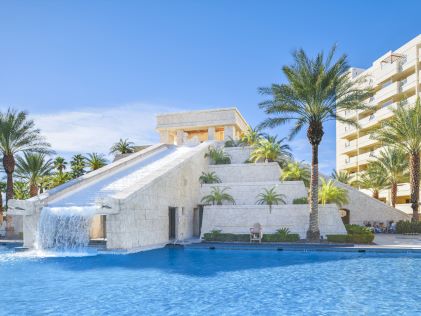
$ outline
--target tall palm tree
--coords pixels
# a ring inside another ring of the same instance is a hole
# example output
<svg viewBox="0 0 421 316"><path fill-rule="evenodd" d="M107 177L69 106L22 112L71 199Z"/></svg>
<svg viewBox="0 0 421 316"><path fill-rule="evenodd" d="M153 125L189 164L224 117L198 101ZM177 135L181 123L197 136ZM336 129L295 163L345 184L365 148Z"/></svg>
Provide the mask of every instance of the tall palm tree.
<svg viewBox="0 0 421 316"><path fill-rule="evenodd" d="M7 187L6 183L4 181L0 181L0 226L2 225L4 217L3 197L2 194L2 193L6 191L6 187Z"/></svg>
<svg viewBox="0 0 421 316"><path fill-rule="evenodd" d="M370 91L357 88L358 82L352 81L347 74L349 68L346 55L342 55L337 61L333 62L336 47L333 47L326 58L323 53L319 53L314 59L309 58L302 49L298 50L293 54L294 64L290 66L284 66L283 71L288 82L284 84L274 84L270 87L260 89L261 94L271 96L271 99L260 103L260 106L269 117L260 124L262 128L273 128L293 121L295 122L289 135L291 139L305 127L307 128L307 137L312 149L310 196L310 213L309 228L307 232L307 239L314 241L320 241L320 232L318 222L318 148L322 140L324 133L323 125L330 120L337 120L343 123L358 126L357 120L342 117L336 113L342 110L355 110L367 108L361 103L371 95Z"/></svg>
<svg viewBox="0 0 421 316"><path fill-rule="evenodd" d="M371 163L374 166L379 169L382 175L385 179L387 183L390 188L391 198L391 204L394 208L396 204L398 184L405 181L407 178L408 163L407 156L400 148L386 147L380 153L376 160Z"/></svg>
<svg viewBox="0 0 421 316"><path fill-rule="evenodd" d="M67 162L64 157L58 156L53 160L54 167L58 172L59 174L63 174L64 169L65 171L67 164Z"/></svg>
<svg viewBox="0 0 421 316"><path fill-rule="evenodd" d="M39 184L42 178L50 174L53 169L53 164L52 160L48 158L45 154L41 153L36 153L24 152L22 156L16 156L16 174L19 178L23 179L27 182L29 189L29 195L32 197L37 195L39 188Z"/></svg>
<svg viewBox="0 0 421 316"><path fill-rule="evenodd" d="M384 121L382 127L378 129L374 135L376 138L385 144L396 148L400 148L409 158L410 197L412 210L413 210L412 221L419 221L419 200L420 178L420 162L421 140L421 106L420 99L417 98L416 104L408 107L404 106L400 106L396 109L393 110L394 116L392 120Z"/></svg>
<svg viewBox="0 0 421 316"><path fill-rule="evenodd" d="M331 175L332 178L337 181L346 184L350 184L351 180L351 178L350 174L346 171L341 171L333 170L332 174Z"/></svg>
<svg viewBox="0 0 421 316"><path fill-rule="evenodd" d="M87 165L90 169L92 171L96 170L106 165L107 164L107 160L106 159L102 154L94 153L89 153L87 157L86 158Z"/></svg>
<svg viewBox="0 0 421 316"><path fill-rule="evenodd" d="M321 182L319 194L319 202L324 205L327 204L333 203L340 207L343 205L348 203L348 194L346 190L335 185L335 181L331 179L331 180L326 181L326 179L322 177L320 180Z"/></svg>
<svg viewBox="0 0 421 316"><path fill-rule="evenodd" d="M73 178L77 178L85 174L86 161L85 157L81 154L77 154L73 156L70 162L71 168L71 173Z"/></svg>
<svg viewBox="0 0 421 316"><path fill-rule="evenodd" d="M6 205L9 199L13 198L14 192L13 179L13 175L16 163L15 156L17 153L26 151L30 152L51 153L49 149L50 145L41 135L40 130L35 127L34 121L28 118L27 112L23 111L19 111L10 108L5 112L0 112L0 150L3 155L3 164L5 172L7 176Z"/></svg>
<svg viewBox="0 0 421 316"><path fill-rule="evenodd" d="M122 154L133 153L134 151L134 143L130 141L127 139L121 139L120 137L120 140L112 145L111 150L110 148L110 153L115 154Z"/></svg>
<svg viewBox="0 0 421 316"><path fill-rule="evenodd" d="M289 145L283 143L285 140L285 138L278 140L277 137L268 136L267 138L262 137L258 140L256 144L253 145L253 150L250 155L250 161L257 162L262 160L266 162L274 162L276 161L282 164L285 164L287 160L291 158L291 150Z"/></svg>
<svg viewBox="0 0 421 316"><path fill-rule="evenodd" d="M308 187L310 180L310 170L308 166L296 161L292 162L290 162L282 169L281 180L284 181L303 181L306 187Z"/></svg>
<svg viewBox="0 0 421 316"><path fill-rule="evenodd" d="M276 192L276 189L277 188L273 187L269 189L264 188L262 192L257 196L258 200L257 199L256 204L263 205L268 205L270 213L271 213L273 204L274 205L283 204L287 203L285 201L285 195Z"/></svg>
<svg viewBox="0 0 421 316"><path fill-rule="evenodd" d="M353 186L357 186L362 189L370 190L372 193L372 197L379 200L379 192L387 187L387 183L384 171L371 163L368 166L367 170L363 171L359 177L357 181L353 182Z"/></svg>

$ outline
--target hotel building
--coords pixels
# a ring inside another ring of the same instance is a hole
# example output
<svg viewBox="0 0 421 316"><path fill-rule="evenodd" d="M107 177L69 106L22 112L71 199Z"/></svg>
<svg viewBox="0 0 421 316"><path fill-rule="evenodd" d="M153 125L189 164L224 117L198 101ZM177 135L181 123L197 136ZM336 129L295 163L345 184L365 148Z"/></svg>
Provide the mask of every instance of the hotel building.
<svg viewBox="0 0 421 316"><path fill-rule="evenodd" d="M364 83L374 89L375 93L367 102L369 109L357 111L343 111L338 114L347 118L357 118L360 128L352 127L339 122L336 123L336 166L338 171L347 171L356 179L367 167L368 163L374 159L382 149L382 144L373 138L373 132L381 127L384 121L393 119L392 109L403 106L414 104L419 93L420 85L420 60L421 34L394 51L390 51L373 62L371 67L367 69L351 68L350 75L355 81L364 78ZM407 212L412 212L409 202L409 183L403 183L398 188L397 208ZM380 194L380 199L386 202L390 202L390 190L383 190Z"/></svg>

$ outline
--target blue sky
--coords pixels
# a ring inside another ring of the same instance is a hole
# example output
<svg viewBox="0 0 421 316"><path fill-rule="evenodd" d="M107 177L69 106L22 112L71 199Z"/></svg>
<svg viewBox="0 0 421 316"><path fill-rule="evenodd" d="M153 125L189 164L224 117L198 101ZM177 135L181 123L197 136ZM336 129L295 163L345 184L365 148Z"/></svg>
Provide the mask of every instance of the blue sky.
<svg viewBox="0 0 421 316"><path fill-rule="evenodd" d="M364 68L387 51L395 49L421 32L420 18L421 1L315 1L247 1L243 0L181 1L4 1L0 1L0 108L10 107L28 110L58 152L66 154L77 152L107 151L111 144L121 137L128 137L138 143L156 142L154 115L161 112L218 107L237 106L252 126L257 124L265 118L256 105L263 100L256 88L285 81L280 67L291 62L291 51L302 46L309 54L328 49L336 42L340 53L347 53L351 65ZM334 123L326 126L326 133L320 151L320 164L323 171L330 172L335 165L335 136ZM310 148L303 133L290 143L297 159L310 160ZM272 131L282 137L288 133L286 126Z"/></svg>

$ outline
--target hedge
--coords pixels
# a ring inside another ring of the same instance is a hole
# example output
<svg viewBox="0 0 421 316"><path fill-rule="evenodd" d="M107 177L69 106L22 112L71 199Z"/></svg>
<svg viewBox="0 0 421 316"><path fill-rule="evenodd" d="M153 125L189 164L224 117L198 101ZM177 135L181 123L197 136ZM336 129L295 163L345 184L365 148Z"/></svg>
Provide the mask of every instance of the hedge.
<svg viewBox="0 0 421 316"><path fill-rule="evenodd" d="M421 233L421 222L400 221L398 221L396 225L396 232L400 234L408 234Z"/></svg>
<svg viewBox="0 0 421 316"><path fill-rule="evenodd" d="M206 241L229 242L250 242L250 234L238 234L224 233L213 231L213 232L204 234L203 239ZM261 242L295 242L300 240L299 234L291 234L284 235L276 233L272 234L264 234Z"/></svg>
<svg viewBox="0 0 421 316"><path fill-rule="evenodd" d="M367 228L363 226L355 225L351 225L347 224L345 226L347 230L347 235L327 235L327 239L329 242L342 243L348 243L367 244L372 243L375 237L373 233Z"/></svg>

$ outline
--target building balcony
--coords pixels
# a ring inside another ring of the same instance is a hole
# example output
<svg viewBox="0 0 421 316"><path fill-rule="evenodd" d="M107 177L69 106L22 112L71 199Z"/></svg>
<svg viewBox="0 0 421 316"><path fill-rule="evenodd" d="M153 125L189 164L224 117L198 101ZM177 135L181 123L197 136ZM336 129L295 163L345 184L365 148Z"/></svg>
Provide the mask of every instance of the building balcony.
<svg viewBox="0 0 421 316"><path fill-rule="evenodd" d="M381 89L375 94L375 99L376 99L378 103L380 103L385 100L392 97L393 96L399 92L398 87L399 89L399 82L393 82L385 86Z"/></svg>
<svg viewBox="0 0 421 316"><path fill-rule="evenodd" d="M399 62L395 62L391 64L383 64L382 67L381 71L379 71L375 78L375 82L376 84L380 84L385 81L389 79L400 72L401 68Z"/></svg>
<svg viewBox="0 0 421 316"><path fill-rule="evenodd" d="M408 90L415 88L416 82L416 74L414 73L403 80L399 82L398 87L398 91L399 93L403 93L408 92Z"/></svg>

